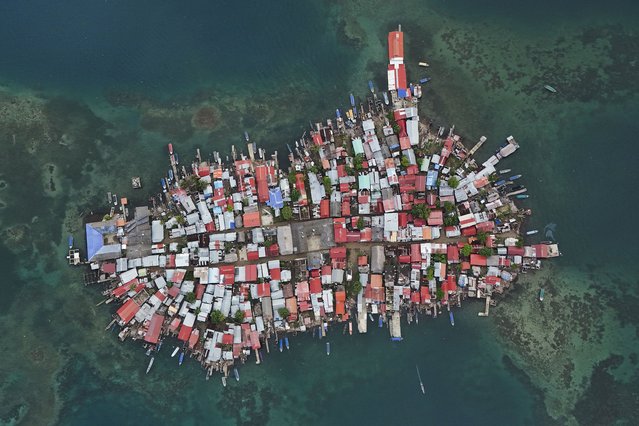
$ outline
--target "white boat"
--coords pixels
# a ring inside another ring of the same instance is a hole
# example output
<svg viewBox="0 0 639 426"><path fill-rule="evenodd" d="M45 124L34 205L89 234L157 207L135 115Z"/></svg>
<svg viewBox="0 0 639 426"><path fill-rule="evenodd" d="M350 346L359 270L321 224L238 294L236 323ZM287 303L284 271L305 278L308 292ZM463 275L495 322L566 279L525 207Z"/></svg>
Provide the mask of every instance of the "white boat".
<svg viewBox="0 0 639 426"><path fill-rule="evenodd" d="M222 383L225 388L227 385L227 381L225 376L222 376Z"/></svg>
<svg viewBox="0 0 639 426"><path fill-rule="evenodd" d="M534 229L536 230L531 230L526 232L526 235L533 235L538 233L538 230Z"/></svg>
<svg viewBox="0 0 639 426"><path fill-rule="evenodd" d="M544 88L548 91L552 93L557 93L557 90L553 87L549 85L545 85Z"/></svg>
<svg viewBox="0 0 639 426"><path fill-rule="evenodd" d="M146 374L148 374L152 367L154 362L154 357L151 357L151 358L146 370Z"/></svg>
<svg viewBox="0 0 639 426"><path fill-rule="evenodd" d="M330 355L330 342L326 342L326 354L329 355Z"/></svg>
<svg viewBox="0 0 639 426"><path fill-rule="evenodd" d="M179 347L175 347L174 351L172 352L171 357L175 357L176 356L180 349Z"/></svg>
<svg viewBox="0 0 639 426"><path fill-rule="evenodd" d="M506 174L512 171L510 170L512 169L502 169L504 170L500 170L499 173L500 174Z"/></svg>
<svg viewBox="0 0 639 426"><path fill-rule="evenodd" d="M240 379L239 370L238 372L237 368L234 368L233 370L236 381L240 382L239 381Z"/></svg>
<svg viewBox="0 0 639 426"><path fill-rule="evenodd" d="M421 390L424 395L425 393L425 387L422 381L419 369L417 365L416 364L416 368L420 385Z"/></svg>
<svg viewBox="0 0 639 426"><path fill-rule="evenodd" d="M422 67L429 67L429 64L426 62L419 62L419 64L418 65Z"/></svg>

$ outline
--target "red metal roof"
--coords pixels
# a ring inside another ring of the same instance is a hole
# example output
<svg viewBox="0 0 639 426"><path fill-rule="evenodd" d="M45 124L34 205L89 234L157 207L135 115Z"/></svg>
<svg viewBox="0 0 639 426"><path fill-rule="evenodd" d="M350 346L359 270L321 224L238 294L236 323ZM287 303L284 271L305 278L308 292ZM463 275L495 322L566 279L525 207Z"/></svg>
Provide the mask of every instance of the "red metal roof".
<svg viewBox="0 0 639 426"><path fill-rule="evenodd" d="M328 199L322 199L320 202L320 217L323 218L328 218L330 214L330 203Z"/></svg>
<svg viewBox="0 0 639 426"><path fill-rule="evenodd" d="M129 299L118 309L117 314L121 319L124 323L128 323L133 318L140 308L134 301L133 299Z"/></svg>
<svg viewBox="0 0 639 426"><path fill-rule="evenodd" d="M478 254L471 254L470 259L470 264L474 266L486 266L487 264L487 258Z"/></svg>
<svg viewBox="0 0 639 426"><path fill-rule="evenodd" d="M450 262L459 262L460 258L459 254L459 250L457 246L452 244L447 246L447 260Z"/></svg>
<svg viewBox="0 0 639 426"><path fill-rule="evenodd" d="M346 257L346 247L332 247L334 248L330 248L329 255L331 259L345 259Z"/></svg>
<svg viewBox="0 0 639 426"><path fill-rule="evenodd" d="M395 58L399 58L403 59L404 55L404 42L403 32L399 31L393 31L388 33L388 50L389 60Z"/></svg>
<svg viewBox="0 0 639 426"><path fill-rule="evenodd" d="M192 328L193 327L187 326L183 324L180 329L179 333L178 334L178 340L180 340L186 342L189 338L191 334Z"/></svg>
<svg viewBox="0 0 639 426"><path fill-rule="evenodd" d="M159 337L164 320L164 316L156 313L153 316L151 320L147 331L144 338L146 342L154 344L158 343Z"/></svg>

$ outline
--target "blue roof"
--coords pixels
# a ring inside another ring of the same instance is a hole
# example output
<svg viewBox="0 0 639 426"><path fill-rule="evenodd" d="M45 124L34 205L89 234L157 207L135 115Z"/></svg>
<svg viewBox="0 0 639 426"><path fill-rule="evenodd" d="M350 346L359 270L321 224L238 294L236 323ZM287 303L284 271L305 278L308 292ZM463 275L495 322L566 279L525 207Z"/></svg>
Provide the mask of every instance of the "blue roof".
<svg viewBox="0 0 639 426"><path fill-rule="evenodd" d="M399 89L397 90L398 94L398 97L401 98L405 98L407 97L407 93L406 89Z"/></svg>
<svg viewBox="0 0 639 426"><path fill-rule="evenodd" d="M85 225L86 233L87 253L87 257L90 261L104 245L103 236L97 229L93 228L89 223Z"/></svg>
<svg viewBox="0 0 639 426"><path fill-rule="evenodd" d="M284 205L282 194L280 188L269 189L269 199L266 204L273 208L281 209Z"/></svg>

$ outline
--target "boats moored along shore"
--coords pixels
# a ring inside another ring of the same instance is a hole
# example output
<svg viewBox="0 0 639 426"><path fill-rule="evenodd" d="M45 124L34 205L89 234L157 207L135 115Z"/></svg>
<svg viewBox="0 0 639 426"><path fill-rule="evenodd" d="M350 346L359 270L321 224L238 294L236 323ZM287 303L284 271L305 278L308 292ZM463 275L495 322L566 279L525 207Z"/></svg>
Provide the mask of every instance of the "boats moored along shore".
<svg viewBox="0 0 639 426"><path fill-rule="evenodd" d="M204 367L207 377L218 371L224 383L231 373L239 380L239 365L253 359L261 366L262 355L289 349L291 336L317 330L320 340L341 327L342 333L367 333L369 325L388 329L392 343L402 345L402 327L421 327L425 321L446 321L437 317L448 310L451 327L455 324L453 312L465 299L484 299L487 306L510 288L520 273L539 269L543 260L560 255L556 242L527 243L522 223L532 213L516 204L527 189L512 183L521 176L497 172L498 166L520 147L512 135L484 162L476 161L453 126L433 125L420 110L420 87L407 79L401 30L389 33L389 59L384 71L389 86L381 88L384 99L369 93L359 104L351 93L349 107L331 117L310 124L299 138L288 144L288 160L284 168L276 151L270 155L244 134L245 148L231 147L230 154L197 152L178 169L177 152L169 145L169 173L146 204L135 207L111 193L105 211L86 220L86 261L77 262L91 267L85 284L101 285L107 302L119 305L106 330L119 326L118 339L142 340L149 356L156 355L162 341L177 340L171 355L181 366L187 356ZM482 136L472 149L479 152L487 138ZM330 342L325 342L326 355L331 353Z"/></svg>

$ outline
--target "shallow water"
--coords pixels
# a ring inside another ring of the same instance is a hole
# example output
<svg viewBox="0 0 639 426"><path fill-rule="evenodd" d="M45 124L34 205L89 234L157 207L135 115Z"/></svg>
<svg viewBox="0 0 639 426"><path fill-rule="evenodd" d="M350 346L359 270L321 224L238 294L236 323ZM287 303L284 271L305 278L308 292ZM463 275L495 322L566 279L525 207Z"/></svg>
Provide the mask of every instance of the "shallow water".
<svg viewBox="0 0 639 426"><path fill-rule="evenodd" d="M636 5L630 2L537 2L469 1L213 3L145 2L106 2L5 2L0 5L0 181L1 266L3 272L0 325L0 345L5 358L0 368L0 420L20 419L24 424L241 423L342 423L535 424L562 423L607 424L636 417L637 361L637 300L636 231L625 225L637 203L632 191L637 185L633 148L639 102L635 60L639 53ZM537 275L525 277L486 318L478 318L479 304L467 302L451 328L446 317L404 327L405 341L389 343L387 331L371 327L367 335L344 336L339 328L329 331L332 353L326 357L323 343L306 336L293 337L291 352L272 352L261 367L249 363L241 369L242 380L223 389L218 379L207 380L193 361L178 368L168 343L147 377L145 352L134 344L120 344L115 334L103 331L115 306L98 306L99 290L81 286L81 271L65 266L66 235L73 232L81 243L81 214L105 209L105 191L126 194L133 202L143 202L160 187L156 183L167 167L165 145L170 140L185 161L200 147L204 156L214 149L228 152L231 144L242 145L245 128L259 144L281 152L315 120L332 116L335 108L347 105L349 92L364 97L368 78L383 88L386 56L385 35L400 22L405 32L409 78L434 77L425 89L420 114L457 128L471 146L482 134L490 138L478 155L484 159L512 133L522 149L502 164L520 174L532 197L521 204L536 212L527 227L534 230L554 221L563 256ZM212 108L210 127L195 127L194 116L203 108ZM141 175L145 188L137 193L130 189L130 176ZM427 390L426 398L419 391L414 366L419 365ZM535 300L540 285L547 289L543 306ZM542 85L551 83L560 93L551 96ZM432 65L425 71L415 64L424 58Z"/></svg>

